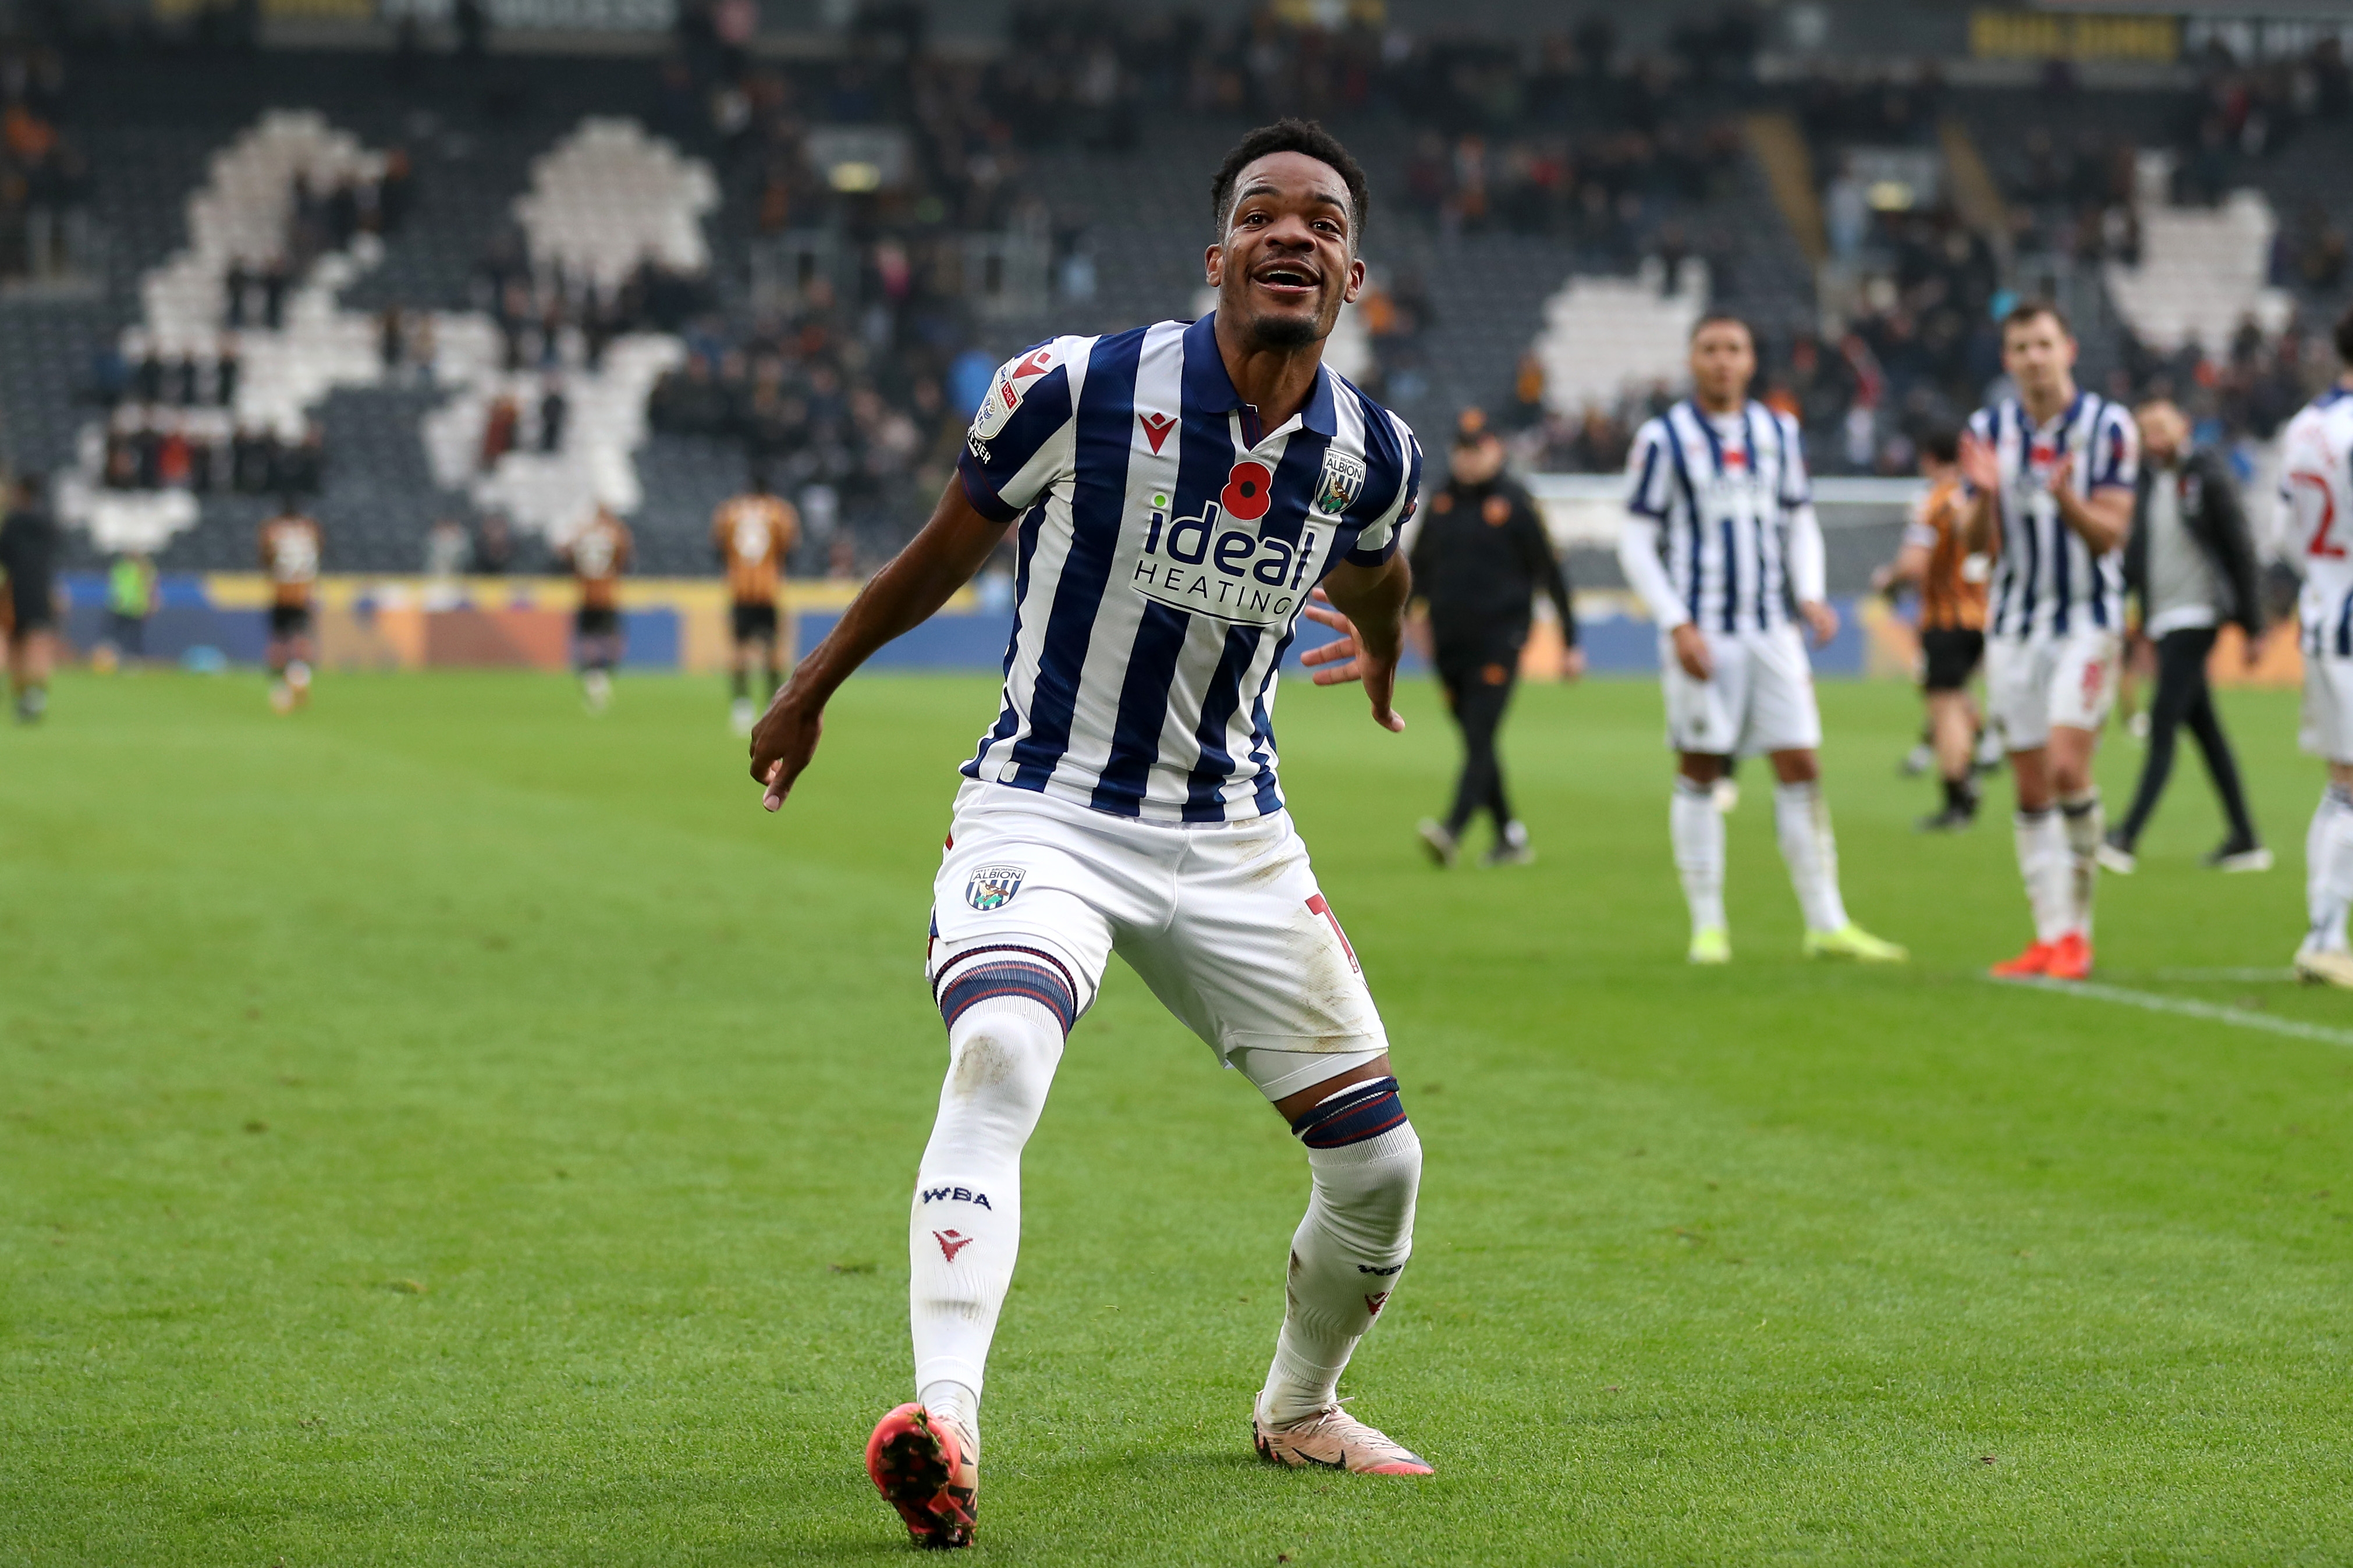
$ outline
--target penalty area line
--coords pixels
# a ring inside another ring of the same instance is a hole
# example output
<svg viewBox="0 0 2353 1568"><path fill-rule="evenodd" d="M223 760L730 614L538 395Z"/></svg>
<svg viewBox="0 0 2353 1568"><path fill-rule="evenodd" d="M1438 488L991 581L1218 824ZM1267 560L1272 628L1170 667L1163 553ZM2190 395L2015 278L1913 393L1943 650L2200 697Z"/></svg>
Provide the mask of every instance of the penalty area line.
<svg viewBox="0 0 2353 1568"><path fill-rule="evenodd" d="M2245 1009L2188 998L2145 992L2093 982L2074 982L2035 977L1993 980L1995 984L2104 1001L2353 1048L2353 1031L2291 1019L2280 1018Z"/></svg>

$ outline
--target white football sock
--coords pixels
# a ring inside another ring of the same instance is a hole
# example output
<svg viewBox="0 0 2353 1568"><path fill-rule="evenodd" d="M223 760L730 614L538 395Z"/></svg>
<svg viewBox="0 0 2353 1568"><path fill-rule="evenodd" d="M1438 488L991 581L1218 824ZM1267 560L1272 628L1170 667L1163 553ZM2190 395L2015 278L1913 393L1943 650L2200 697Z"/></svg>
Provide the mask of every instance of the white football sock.
<svg viewBox="0 0 2353 1568"><path fill-rule="evenodd" d="M976 1413L987 1354L1014 1268L1019 1238L1020 1152L1039 1117L1065 1039L1062 1021L1050 1007L1024 996L987 994L965 1005L950 1027L951 1067L943 1088L935 1126L922 1160L910 1217L911 1318L917 1388L926 1407L956 1422L965 1436L977 1440Z"/></svg>
<svg viewBox="0 0 2353 1568"><path fill-rule="evenodd" d="M2307 944L2323 951L2343 952L2348 950L2348 910L2353 906L2353 796L2333 784L2324 793L2307 834L2307 900L2311 925Z"/></svg>
<svg viewBox="0 0 2353 1568"><path fill-rule="evenodd" d="M1809 930L1819 931L1841 931L1850 922L1840 893L1836 848L1828 811L1818 781L1776 785L1775 805L1779 845Z"/></svg>
<svg viewBox="0 0 2353 1568"><path fill-rule="evenodd" d="M978 1462L977 1409L979 1398L976 1391L953 1379L942 1379L920 1385L917 1399L934 1421L953 1426L963 1442L967 1458Z"/></svg>
<svg viewBox="0 0 2353 1568"><path fill-rule="evenodd" d="M1725 859L1725 830L1722 816L1715 805L1710 786L1697 784L1678 773L1672 795L1670 824L1674 859L1685 893L1694 931L1726 926L1723 898Z"/></svg>
<svg viewBox="0 0 2353 1568"><path fill-rule="evenodd" d="M2095 785L2082 793L2060 800L2060 813L2070 864L2069 892L2072 927L2089 940L2093 927L2093 904L2099 868L2097 855L2105 836L2105 818L2101 794Z"/></svg>
<svg viewBox="0 0 2353 1568"><path fill-rule="evenodd" d="M1292 1241L1286 1286L1286 1310L1275 1353L1257 1405L1262 1419L1278 1426L1302 1419L1334 1404L1339 1374L1392 1291L1409 1258L1421 1159L1420 1142L1397 1100L1394 1079L1350 1086L1324 1103L1354 1099L1353 1117L1395 1120L1384 1131L1335 1147L1309 1146L1312 1189L1308 1209ZM1303 1136L1315 1138L1323 1129L1312 1129Z"/></svg>
<svg viewBox="0 0 2353 1568"><path fill-rule="evenodd" d="M2014 818L2014 840L2018 862L2034 921L2037 941L2049 942L2069 931L2073 900L2073 875L2064 832L2053 809L2018 812Z"/></svg>

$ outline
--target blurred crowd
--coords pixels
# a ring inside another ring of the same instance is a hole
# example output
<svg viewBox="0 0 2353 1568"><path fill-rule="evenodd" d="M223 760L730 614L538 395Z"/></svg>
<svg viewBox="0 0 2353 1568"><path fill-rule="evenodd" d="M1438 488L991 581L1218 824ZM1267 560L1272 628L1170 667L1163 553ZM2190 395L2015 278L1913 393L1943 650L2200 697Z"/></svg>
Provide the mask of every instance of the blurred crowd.
<svg viewBox="0 0 2353 1568"><path fill-rule="evenodd" d="M1816 79L1799 88L1794 107L1822 174L1826 239L1847 289L1816 331L1768 323L1760 334L1760 397L1805 421L1810 460L1819 473L1910 473L1923 431L1952 423L1980 405L2000 376L1998 318L2015 298L2004 286L2004 250L2023 276L2042 256L2078 268L2140 259L2140 153L2170 152L2170 202L2204 205L2263 178L2267 163L2296 139L2353 120L2353 77L2333 38L2298 58L2244 67L2215 45L2200 55L2201 82L2154 137L2102 128L2066 136L2038 123L2000 147L1991 167L2012 219L2008 234L1987 235L1964 221L1949 201L1880 206L1845 153L1850 146L1934 152L1947 91L1932 68L1877 82ZM2335 374L2321 320L2353 278L2347 235L2328 208L2313 201L2283 215L2270 261L2271 282L2306 298L2283 331L2268 333L2248 318L2226 342L2158 353L2116 323L2112 351L2086 371L2108 395L2127 399L2164 393L2182 403L2202 440L2230 445L2264 442ZM1505 418L1527 466L1571 471L1610 471L1621 467L1632 429L1670 400L1664 385L1630 394L1620 405L1551 415L1543 406L1543 376L1532 354L1523 363ZM2055 70L2047 92L2068 91L2065 71Z"/></svg>
<svg viewBox="0 0 2353 1568"><path fill-rule="evenodd" d="M923 489L942 484L954 459L965 416L950 411L942 374L923 353L883 353L844 325L827 291L819 289L792 318L761 323L740 336L691 333L687 363L657 384L649 414L657 430L733 437L742 442L749 458L782 487L828 486L835 503L860 516L910 482Z"/></svg>
<svg viewBox="0 0 2353 1568"><path fill-rule="evenodd" d="M64 62L56 50L46 48L0 48L0 277L50 278L85 265L89 254L90 181L87 161L60 129L64 88Z"/></svg>
<svg viewBox="0 0 2353 1568"><path fill-rule="evenodd" d="M105 429L101 479L108 489L270 495L313 495L323 487L325 458L322 430L316 421L308 421L299 437L289 440L271 431L237 423L225 411L130 406L119 409Z"/></svg>
<svg viewBox="0 0 2353 1568"><path fill-rule="evenodd" d="M167 356L133 332L123 349L108 349L97 357L95 395L109 409L100 465L100 482L116 489L185 489L199 493L315 494L323 481L323 437L315 420L295 434L249 426L236 414L244 365L235 336L224 332L210 353Z"/></svg>

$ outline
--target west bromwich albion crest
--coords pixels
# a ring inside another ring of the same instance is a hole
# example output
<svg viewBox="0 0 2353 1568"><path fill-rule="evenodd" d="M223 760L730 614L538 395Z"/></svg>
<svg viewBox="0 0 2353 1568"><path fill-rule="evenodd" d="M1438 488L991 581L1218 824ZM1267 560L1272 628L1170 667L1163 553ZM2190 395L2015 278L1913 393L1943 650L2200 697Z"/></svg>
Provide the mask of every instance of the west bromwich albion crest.
<svg viewBox="0 0 2353 1568"><path fill-rule="evenodd" d="M1008 903L1017 894L1026 874L1026 868L1003 865L992 865L976 868L968 880L966 896L968 904L976 910L985 912L992 911Z"/></svg>
<svg viewBox="0 0 2353 1568"><path fill-rule="evenodd" d="M1366 467L1362 459L1338 451L1326 451L1314 500L1314 510L1335 517L1345 513L1359 496L1366 475Z"/></svg>

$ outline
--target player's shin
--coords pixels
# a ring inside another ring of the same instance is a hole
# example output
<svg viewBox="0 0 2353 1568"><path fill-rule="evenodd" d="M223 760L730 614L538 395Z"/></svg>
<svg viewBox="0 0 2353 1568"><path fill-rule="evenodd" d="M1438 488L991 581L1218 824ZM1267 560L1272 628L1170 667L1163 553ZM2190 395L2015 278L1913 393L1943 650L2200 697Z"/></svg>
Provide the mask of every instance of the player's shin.
<svg viewBox="0 0 2353 1568"><path fill-rule="evenodd" d="M1844 930L1849 921L1840 891L1836 847L1828 810L1818 781L1778 784L1775 797L1778 839L1809 930L1831 933Z"/></svg>
<svg viewBox="0 0 2353 1568"><path fill-rule="evenodd" d="M1673 785L1670 819L1674 860L1686 896L1694 932L1722 929L1726 924L1723 899L1725 856L1725 832L1722 815L1715 807L1710 788L1678 773Z"/></svg>
<svg viewBox="0 0 2353 1568"><path fill-rule="evenodd" d="M2061 798L2060 812L2069 859L2070 925L2088 940L2091 935L2094 900L2099 867L2097 856L2105 833L2104 808L2099 790L2095 784L2080 793Z"/></svg>
<svg viewBox="0 0 2353 1568"><path fill-rule="evenodd" d="M2073 902L2073 874L2066 840L2055 812L2047 807L2038 811L2019 810L2014 819L2014 839L2017 859L2032 915L2038 942L2053 942L2071 928Z"/></svg>
<svg viewBox="0 0 2353 1568"><path fill-rule="evenodd" d="M2307 945L2320 951L2343 952L2348 947L2348 908L2353 908L2353 793L2333 784L2327 789L2315 814L2307 837L2307 900L2311 924Z"/></svg>
<svg viewBox="0 0 2353 1568"><path fill-rule="evenodd" d="M1047 966L999 949L949 960L937 976L943 1014L949 1023L951 1062L932 1136L923 1156L910 1216L911 1322L919 1399L935 1417L954 1422L976 1454L976 1415L987 1354L1014 1268L1019 1237L1020 1153L1040 1114L1075 1007L1067 982Z"/></svg>
<svg viewBox="0 0 2353 1568"><path fill-rule="evenodd" d="M1420 1143L1402 1108L1394 1078L1381 1078L1342 1089L1294 1121L1293 1131L1308 1147L1313 1185L1307 1212L1293 1238L1286 1285L1286 1312L1258 1410L1261 1420L1276 1426L1300 1421L1335 1404L1338 1379L1356 1344L1385 1306L1409 1258L1421 1160Z"/></svg>

